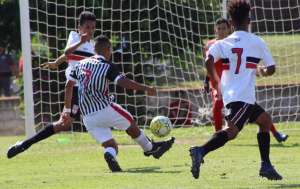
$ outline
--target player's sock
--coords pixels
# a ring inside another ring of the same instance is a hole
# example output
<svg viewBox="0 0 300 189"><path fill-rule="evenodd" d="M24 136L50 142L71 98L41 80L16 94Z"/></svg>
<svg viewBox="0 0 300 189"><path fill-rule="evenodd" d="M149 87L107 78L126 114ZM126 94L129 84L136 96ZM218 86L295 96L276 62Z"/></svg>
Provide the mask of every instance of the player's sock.
<svg viewBox="0 0 300 189"><path fill-rule="evenodd" d="M271 133L272 131L273 136L275 136L277 132L278 132L273 124L272 125L270 128Z"/></svg>
<svg viewBox="0 0 300 189"><path fill-rule="evenodd" d="M222 129L222 109L223 105L222 101L217 100L217 101L214 102L213 110L213 114L214 124L215 130L216 132Z"/></svg>
<svg viewBox="0 0 300 189"><path fill-rule="evenodd" d="M261 132L257 134L257 137L259 148L261 159L261 161L266 163L270 163L269 155L270 151L270 134L267 132Z"/></svg>
<svg viewBox="0 0 300 189"><path fill-rule="evenodd" d="M111 154L115 159L117 155L116 149L115 151L115 148L111 147L110 147L106 147L108 148L104 148L104 154L107 152Z"/></svg>
<svg viewBox="0 0 300 189"><path fill-rule="evenodd" d="M142 148L144 151L145 152L149 151L151 150L153 146L151 142L151 141L148 140L148 139L144 134L142 130L141 133L138 137L134 139Z"/></svg>
<svg viewBox="0 0 300 189"><path fill-rule="evenodd" d="M215 133L210 140L206 142L207 143L202 146L203 148L203 156L204 156L211 151L215 150L221 147L225 144L226 144L228 140L228 136L226 131L220 131L216 133Z"/></svg>
<svg viewBox="0 0 300 189"><path fill-rule="evenodd" d="M32 137L23 141L22 146L22 147L26 149L30 147L31 145L40 141L54 134L54 127L52 123L50 124L49 124L42 130Z"/></svg>

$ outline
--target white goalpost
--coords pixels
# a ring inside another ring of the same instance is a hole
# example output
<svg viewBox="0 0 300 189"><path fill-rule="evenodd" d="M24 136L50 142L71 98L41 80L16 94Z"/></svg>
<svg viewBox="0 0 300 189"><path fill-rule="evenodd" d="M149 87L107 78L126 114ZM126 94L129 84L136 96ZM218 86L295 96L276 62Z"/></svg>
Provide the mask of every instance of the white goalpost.
<svg viewBox="0 0 300 189"><path fill-rule="evenodd" d="M69 32L76 30L80 12L86 10L93 12L97 17L96 31L95 35L104 34L110 37L114 50L112 60L128 77L137 81L154 86L161 89L156 97L148 97L143 93L126 90L110 85L110 93L114 95L117 102L132 113L139 125L146 127L153 116L162 115L169 116L176 125L205 125L211 123L211 96L202 91L202 84L205 77L205 70L203 66L203 47L207 40L214 38L214 21L220 17L227 17L226 12L227 0L214 0L210 1L200 0L129 0L117 1L95 0L76 1L62 0L20 0L22 39L22 50L24 58L24 67L26 122L26 134L31 135L46 123L58 120L63 104L63 93L65 81L64 73L67 63L56 70L41 69L39 65L47 61L52 61L63 53ZM264 107L271 115L275 122L300 121L300 75L300 54L298 50L300 46L300 22L299 15L300 1L268 0L251 0L252 9L251 16L251 30L262 37L268 44L277 63L277 74L269 78L257 78L257 95L258 103Z"/></svg>

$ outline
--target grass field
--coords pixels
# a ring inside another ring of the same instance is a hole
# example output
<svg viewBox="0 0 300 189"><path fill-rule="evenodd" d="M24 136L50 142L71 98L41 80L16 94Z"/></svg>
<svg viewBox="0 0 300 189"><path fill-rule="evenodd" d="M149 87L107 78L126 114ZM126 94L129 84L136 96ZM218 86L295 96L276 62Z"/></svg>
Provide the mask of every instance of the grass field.
<svg viewBox="0 0 300 189"><path fill-rule="evenodd" d="M300 124L279 125L279 128L291 136L285 144L278 144L272 137L271 142L271 154L273 163L285 179L281 181L270 181L258 177L258 171L260 162L256 139L256 127L252 125L247 126L236 140L231 142L223 148L208 155L205 160L199 180L193 179L190 173L190 160L187 149L192 145L201 144L213 133L211 127L173 129L172 134L178 139L172 149L159 160L148 158L142 155L141 149L137 146L123 133L115 131L115 136L121 145L118 160L125 172L112 174L106 166L100 146L87 134L67 134L55 136L39 144L32 146L29 150L10 160L6 159L6 151L9 145L24 137L0 137L0 150L0 189L7 189L84 189L103 189L170 189L229 188L227 189L238 188L244 189L249 188L300 188L300 149L300 128Z"/></svg>

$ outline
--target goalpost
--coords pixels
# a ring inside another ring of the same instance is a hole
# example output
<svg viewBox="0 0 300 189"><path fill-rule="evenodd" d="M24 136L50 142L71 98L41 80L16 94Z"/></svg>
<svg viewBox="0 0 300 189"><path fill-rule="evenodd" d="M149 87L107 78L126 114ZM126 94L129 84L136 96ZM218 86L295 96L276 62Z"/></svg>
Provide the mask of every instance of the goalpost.
<svg viewBox="0 0 300 189"><path fill-rule="evenodd" d="M116 101L133 114L139 125L146 126L154 115L165 115L170 117L178 124L182 125L187 124L202 125L211 123L211 105L210 94L205 93L201 90L206 71L203 66L203 47L206 41L214 37L214 21L221 16L226 17L226 0L214 0L210 1L196 0L130 0L116 1L94 0L77 1L59 0L20 0L22 31L22 47L25 65L24 71L26 111L26 132L30 135L38 128L42 127L45 123L57 120L63 105L63 93L65 81L64 74L65 65L56 70L40 69L40 64L47 61L52 61L62 54L70 31L76 30L79 15L81 11L86 10L94 12L97 18L96 35L101 34L108 35L112 42L114 51L112 60L129 78L157 87L161 89L156 97L148 97L143 93L126 90L111 85L110 92L115 95ZM300 5L298 1L268 0L251 0L252 9L251 16L251 30L266 40L278 65L276 75L268 78L258 78L257 97L258 101L271 115L275 122L300 120L299 76L300 66L299 62L300 57L298 49L300 45L300 22L299 15Z"/></svg>

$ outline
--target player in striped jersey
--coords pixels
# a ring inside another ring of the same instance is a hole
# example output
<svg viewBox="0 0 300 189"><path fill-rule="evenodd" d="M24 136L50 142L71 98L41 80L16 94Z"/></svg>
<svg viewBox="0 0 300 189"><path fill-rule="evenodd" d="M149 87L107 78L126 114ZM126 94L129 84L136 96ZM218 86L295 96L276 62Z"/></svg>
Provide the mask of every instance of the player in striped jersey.
<svg viewBox="0 0 300 189"><path fill-rule="evenodd" d="M72 68L78 64L80 60L94 55L94 43L92 39L95 30L96 20L96 16L91 12L85 11L80 14L79 19L79 24L78 31L80 32L71 31L68 39L64 54L59 57L56 61L43 64L42 67L48 67L51 69L57 69L58 65L66 61L68 62L68 66L66 70L66 77L69 75ZM72 100L72 110L71 115L72 119L68 122L64 122L61 118L56 122L47 124L45 128L33 136L21 142L18 142L14 145L10 147L7 153L7 157L11 158L24 151L34 144L53 135L62 131L66 131L70 130L71 125L74 119L80 120L80 113L78 103L78 97L77 92L78 88L76 84L74 87L74 94Z"/></svg>
<svg viewBox="0 0 300 189"><path fill-rule="evenodd" d="M127 89L138 90L147 92L148 95L156 95L156 89L145 85L140 84L127 78L116 70L108 61L110 60L112 51L111 48L111 44L108 38L102 35L97 37L95 40L95 51L97 55L84 60L79 64L75 66L70 75L66 84L65 93L65 107L62 116L67 123L70 118L71 108L71 101L73 93L73 87L78 81L79 87L79 105L83 118L84 124L88 131L104 148L104 157L111 171L114 172L122 171L116 159L118 151L118 147L116 142L112 136L111 128L115 128L121 130L125 130L128 135L132 137L142 148L146 156L152 156L158 159L168 150L169 150L174 142L175 138L172 137L170 140L159 142L150 141L138 127L130 113L117 104L111 101L109 97L108 85L109 81L113 81L116 84Z"/></svg>
<svg viewBox="0 0 300 189"><path fill-rule="evenodd" d="M210 88L211 95L213 102L213 117L215 130L216 132L222 129L223 117L222 113L223 105L223 100L221 99L217 99L218 94L217 93L217 83L211 79L207 76L204 83L204 88L206 92L210 92L209 91ZM221 40L228 36L231 32L231 26L228 20L223 18L219 18L218 20L217 18L215 25L215 29L216 39L209 40L206 45L205 48L205 54L208 52L209 48L219 40ZM272 123L270 130L275 139L279 142L283 142L287 140L288 136L288 135L285 134L277 131L276 127ZM217 75L218 73L219 78L221 78L223 69L223 63L221 59L214 64L216 71ZM257 122L260 125L264 123Z"/></svg>
<svg viewBox="0 0 300 189"><path fill-rule="evenodd" d="M255 80L257 65L263 59L264 67L259 69L263 76L269 76L275 74L275 63L269 50L263 40L255 35L248 32L250 21L249 15L250 11L250 3L246 0L231 0L228 5L228 10L235 31L223 40L217 42L209 49L205 64L209 75L218 83L218 99L223 98L224 103L227 110L226 120L229 127L215 133L212 138L203 145L190 148L190 154L192 161L192 166L191 171L194 178L199 178L200 166L203 160L204 156L210 152L219 148L226 144L229 140L233 140L242 129L244 125L249 121L260 122L264 124L259 125L259 131L257 135L258 144L261 158L261 167L259 173L260 176L265 177L270 180L281 180L282 176L276 171L272 165L269 157L270 149L270 129L272 121L269 115L256 103L255 92ZM220 59L223 61L223 71L221 81L217 74L213 63Z"/></svg>

